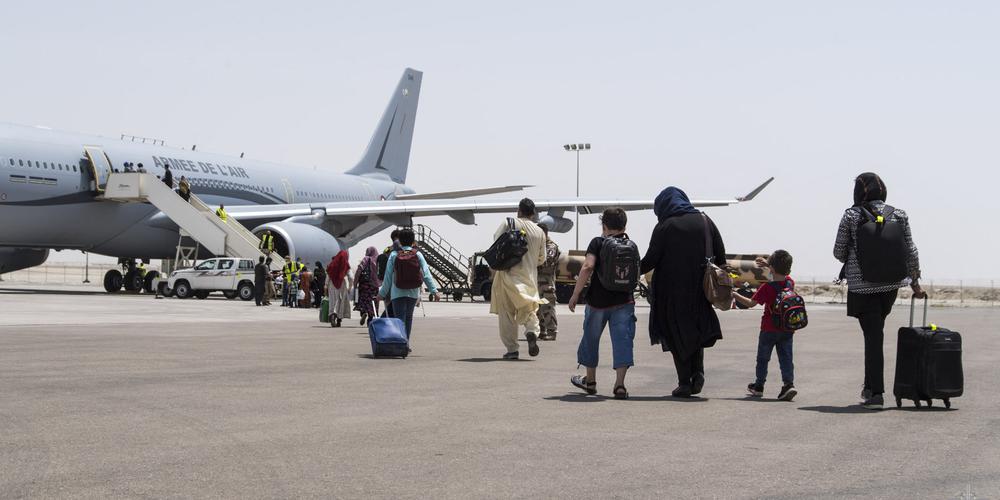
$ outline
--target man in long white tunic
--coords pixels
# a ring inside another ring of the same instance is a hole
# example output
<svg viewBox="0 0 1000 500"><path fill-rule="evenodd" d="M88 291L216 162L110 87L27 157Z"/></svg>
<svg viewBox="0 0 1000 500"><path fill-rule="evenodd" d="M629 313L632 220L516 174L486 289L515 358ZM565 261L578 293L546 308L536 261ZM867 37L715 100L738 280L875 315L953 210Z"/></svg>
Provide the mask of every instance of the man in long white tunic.
<svg viewBox="0 0 1000 500"><path fill-rule="evenodd" d="M515 227L525 232L529 249L520 262L509 270L496 272L492 283L491 313L498 315L500 337L507 351L503 359L518 359L519 353L518 335L520 326L524 326L529 349L529 356L537 356L539 352L537 337L539 325L536 313L540 304L548 303L545 299L540 298L537 283L537 266L545 260L545 234L532 220L535 216L535 206L532 200L526 198L520 202ZM506 219L495 234L495 240L509 230Z"/></svg>

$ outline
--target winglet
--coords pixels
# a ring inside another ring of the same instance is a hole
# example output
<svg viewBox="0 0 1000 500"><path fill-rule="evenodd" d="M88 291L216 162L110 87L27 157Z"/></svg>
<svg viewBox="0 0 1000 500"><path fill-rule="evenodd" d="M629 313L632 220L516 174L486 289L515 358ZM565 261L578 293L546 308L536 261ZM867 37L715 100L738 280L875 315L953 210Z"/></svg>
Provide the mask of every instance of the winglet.
<svg viewBox="0 0 1000 500"><path fill-rule="evenodd" d="M771 177L752 191L746 195L741 197L737 197L736 200L740 202L745 202L753 200L756 196L766 188L774 179L774 177Z"/></svg>

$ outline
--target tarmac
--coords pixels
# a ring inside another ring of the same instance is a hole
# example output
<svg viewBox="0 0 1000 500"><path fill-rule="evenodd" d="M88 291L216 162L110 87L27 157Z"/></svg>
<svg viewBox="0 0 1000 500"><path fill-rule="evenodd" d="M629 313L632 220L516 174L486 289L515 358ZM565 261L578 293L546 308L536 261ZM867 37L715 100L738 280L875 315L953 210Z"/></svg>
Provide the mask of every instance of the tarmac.
<svg viewBox="0 0 1000 500"><path fill-rule="evenodd" d="M1000 380L998 310L931 308L931 321L964 334L965 394L946 411L938 400L933 408L917 410L908 402L898 411L890 398L886 411L872 412L857 406L862 378L862 338L856 323L838 306L810 305L810 327L795 337L796 384L801 393L793 402L774 401L781 379L774 357L764 400L745 398L745 386L753 379L759 311L720 312L725 338L707 352L705 397L687 400L668 397L677 380L668 354L648 344L646 308L639 307L634 366L628 377L629 401L610 399L613 372L606 363L599 370L598 396L584 396L567 381L577 370L575 355L583 316L560 307L559 340L541 343L541 356L504 363L495 321L484 304L427 303L415 320L412 356L407 359L371 359L367 333L354 319L338 330L318 322L316 310L295 310L222 299L184 300L94 293L82 290L0 286L0 498L938 498L1000 498L1000 395L988 385ZM892 387L896 329L906 321L907 308L899 305L887 322L886 381ZM601 363L610 361L610 341L603 337Z"/></svg>

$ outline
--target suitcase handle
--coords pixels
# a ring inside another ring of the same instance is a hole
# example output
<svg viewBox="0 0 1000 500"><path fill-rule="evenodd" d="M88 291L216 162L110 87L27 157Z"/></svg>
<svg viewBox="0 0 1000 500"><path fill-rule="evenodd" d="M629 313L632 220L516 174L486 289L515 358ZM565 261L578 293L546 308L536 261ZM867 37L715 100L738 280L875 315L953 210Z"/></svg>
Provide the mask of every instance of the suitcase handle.
<svg viewBox="0 0 1000 500"><path fill-rule="evenodd" d="M911 302L909 324L911 328L914 326L914 317L915 303L916 297L911 296ZM923 302L923 319L922 326L927 327L928 297L924 297Z"/></svg>

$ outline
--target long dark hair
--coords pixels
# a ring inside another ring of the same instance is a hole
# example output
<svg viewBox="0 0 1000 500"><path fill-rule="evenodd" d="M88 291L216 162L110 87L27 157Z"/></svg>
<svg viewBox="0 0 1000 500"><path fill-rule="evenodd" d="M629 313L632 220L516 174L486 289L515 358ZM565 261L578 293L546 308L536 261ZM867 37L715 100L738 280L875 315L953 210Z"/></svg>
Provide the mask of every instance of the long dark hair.
<svg viewBox="0 0 1000 500"><path fill-rule="evenodd" d="M887 192L885 184L877 174L870 172L866 172L857 176L855 180L854 193L854 207L868 206L874 201L886 202Z"/></svg>

